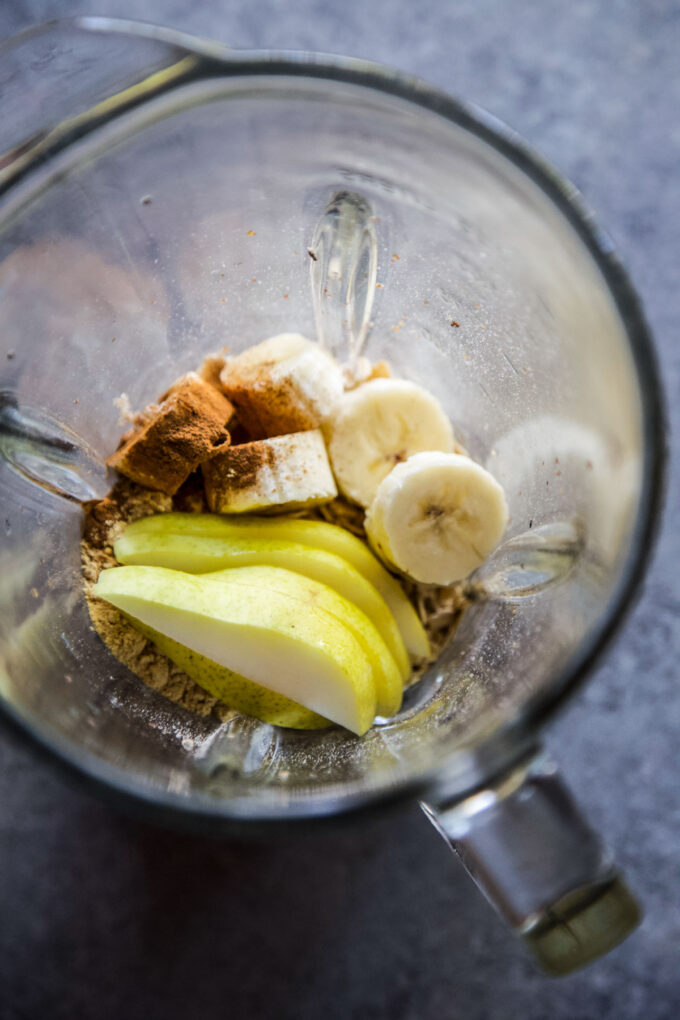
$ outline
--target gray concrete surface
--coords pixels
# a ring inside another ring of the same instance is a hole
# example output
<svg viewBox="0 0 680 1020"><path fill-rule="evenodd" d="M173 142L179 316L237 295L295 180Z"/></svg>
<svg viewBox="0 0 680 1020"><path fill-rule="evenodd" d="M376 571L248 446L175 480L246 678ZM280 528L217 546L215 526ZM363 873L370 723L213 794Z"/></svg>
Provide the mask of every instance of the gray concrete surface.
<svg viewBox="0 0 680 1020"><path fill-rule="evenodd" d="M228 844L167 833L124 819L68 784L10 739L0 739L0 1020L221 1017L290 1020L479 1020L521 1017L525 1020L672 1020L680 1014L680 785L677 774L680 721L677 662L680 657L678 557L678 458L674 450L665 526L642 599L592 683L550 731L547 739L592 819L601 827L646 907L646 922L625 945L583 973L555 983L537 974L414 807L362 828L274 846ZM409 3L395 0L196 2L185 0L4 0L0 7L0 36L68 11L140 16L240 46L308 48L363 56L398 65L485 107L514 127L573 179L613 236L645 302L658 344L675 435L680 421L678 235L680 224L680 4L671 0L578 0L470 0Z"/></svg>

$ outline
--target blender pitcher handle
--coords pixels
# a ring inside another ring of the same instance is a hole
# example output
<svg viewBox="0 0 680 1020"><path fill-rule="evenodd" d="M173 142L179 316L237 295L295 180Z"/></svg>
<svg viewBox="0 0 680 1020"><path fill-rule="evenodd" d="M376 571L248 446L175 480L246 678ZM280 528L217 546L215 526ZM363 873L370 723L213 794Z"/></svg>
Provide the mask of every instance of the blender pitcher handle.
<svg viewBox="0 0 680 1020"><path fill-rule="evenodd" d="M527 945L544 971L553 976L561 976L583 967L615 947L635 929L641 918L640 908L598 838L582 816L552 761L539 751L496 781L460 802L422 803L423 809L445 840L456 852L480 890Z"/></svg>

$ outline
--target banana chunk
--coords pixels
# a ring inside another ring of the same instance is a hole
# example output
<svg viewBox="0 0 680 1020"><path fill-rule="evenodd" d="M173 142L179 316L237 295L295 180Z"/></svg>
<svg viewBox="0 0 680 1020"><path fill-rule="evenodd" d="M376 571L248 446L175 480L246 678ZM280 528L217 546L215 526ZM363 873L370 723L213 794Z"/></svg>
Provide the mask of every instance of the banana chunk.
<svg viewBox="0 0 680 1020"><path fill-rule="evenodd" d="M317 505L334 499L338 494L330 467L322 434L318 429L256 441L228 448L204 463L202 467L207 501L211 510L218 513L281 512Z"/></svg>
<svg viewBox="0 0 680 1020"><path fill-rule="evenodd" d="M380 485L366 518L365 526L372 547L387 564L419 582L446 585L465 578L485 560L502 538L508 520L508 510L503 488L488 471L467 457L455 453L421 452L395 467Z"/></svg>
<svg viewBox="0 0 680 1020"><path fill-rule="evenodd" d="M230 443L230 434L226 427L233 417L234 408L224 395L193 372L179 379L160 399L159 406L151 405L134 418L134 428L122 437L119 447L107 460L107 464L134 481L148 488L173 496L198 465L212 454L216 447Z"/></svg>
<svg viewBox="0 0 680 1020"><path fill-rule="evenodd" d="M417 384L401 379L377 378L366 382L345 394L326 427L329 455L339 489L348 498L365 507L369 507L380 484L394 467L418 452L429 450L452 451L454 443L452 426L436 398Z"/></svg>
<svg viewBox="0 0 680 1020"><path fill-rule="evenodd" d="M314 429L325 419L342 395L344 381L340 367L319 345L298 334L280 334L246 350L226 363L220 374L221 386L238 411L239 420L253 440Z"/></svg>

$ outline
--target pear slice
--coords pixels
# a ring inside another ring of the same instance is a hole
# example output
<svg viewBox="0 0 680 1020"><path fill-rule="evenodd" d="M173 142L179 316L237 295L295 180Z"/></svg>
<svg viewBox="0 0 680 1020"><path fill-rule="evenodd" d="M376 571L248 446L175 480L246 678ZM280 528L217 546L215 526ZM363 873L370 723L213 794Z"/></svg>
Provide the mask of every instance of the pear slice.
<svg viewBox="0 0 680 1020"><path fill-rule="evenodd" d="M325 522L283 517L273 519L251 516L242 516L237 519L224 517L216 514L199 514L174 512L154 515L136 521L126 527L125 536L153 533L189 534L207 538L223 538L296 542L340 556L376 588L393 614L407 650L414 660L426 659L430 654L429 641L416 612L399 583L383 566L363 541L342 527Z"/></svg>
<svg viewBox="0 0 680 1020"><path fill-rule="evenodd" d="M376 711L379 716L389 717L395 714L401 706L403 687L402 679L396 663L380 633L368 617L355 604L327 585L306 577L307 590L314 596L314 605L332 615L347 627L359 643L372 665L376 690ZM275 582L270 582L270 572L268 566L250 568L248 575L248 584L261 580L263 586L275 583L277 592L299 599L299 582L294 574L286 570L278 570ZM234 569L201 575L205 580L224 581L234 581Z"/></svg>
<svg viewBox="0 0 680 1020"><path fill-rule="evenodd" d="M277 566L298 573L327 585L359 608L377 628L400 670L402 681L406 681L411 673L408 655L394 617L381 595L369 581L342 558L332 553L295 542L254 538L241 535L234 537L206 537L189 534L168 534L156 532L132 532L128 529L114 544L115 557L121 564L157 566L193 573L207 573L227 568L257 565Z"/></svg>
<svg viewBox="0 0 680 1020"><path fill-rule="evenodd" d="M359 735L366 732L376 715L376 693L372 664L352 633L339 619L316 605L318 597L306 578L274 567L258 568L255 576L249 579L250 566L233 570L217 584L201 577L159 567L125 566L102 571L93 592L132 618L222 666L286 697ZM297 596L276 589L282 573L293 579L288 586Z"/></svg>
<svg viewBox="0 0 680 1020"><path fill-rule="evenodd" d="M305 730L326 728L331 725L327 719L284 696L251 681L139 621L131 618L131 622L135 628L155 643L156 647L202 687L231 708L267 723L286 728Z"/></svg>

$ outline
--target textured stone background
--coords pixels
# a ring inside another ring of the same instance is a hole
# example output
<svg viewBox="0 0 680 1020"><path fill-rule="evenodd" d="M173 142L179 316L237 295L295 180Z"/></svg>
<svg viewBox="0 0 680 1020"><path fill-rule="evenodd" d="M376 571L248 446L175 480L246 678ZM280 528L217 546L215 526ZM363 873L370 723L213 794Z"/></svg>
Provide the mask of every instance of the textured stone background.
<svg viewBox="0 0 680 1020"><path fill-rule="evenodd" d="M601 827L646 906L645 925L624 946L585 972L555 984L536 973L415 807L367 826L294 843L243 846L168 834L121 818L70 785L6 737L0 741L0 1020L210 1017L347 1020L479 1020L508 1017L526 1020L671 1020L680 1014L680 787L677 776L680 706L677 667L680 651L678 563L678 458L674 456L665 527L642 600L587 689L547 736L592 819ZM657 341L676 433L680 376L678 260L680 136L680 4L671 0L541 0L438 0L416 4L399 0L201 2L197 0L1 0L0 36L62 13L88 12L142 17L240 46L322 50L362 56L398 65L487 108L519 131L575 181L612 235L642 294Z"/></svg>

